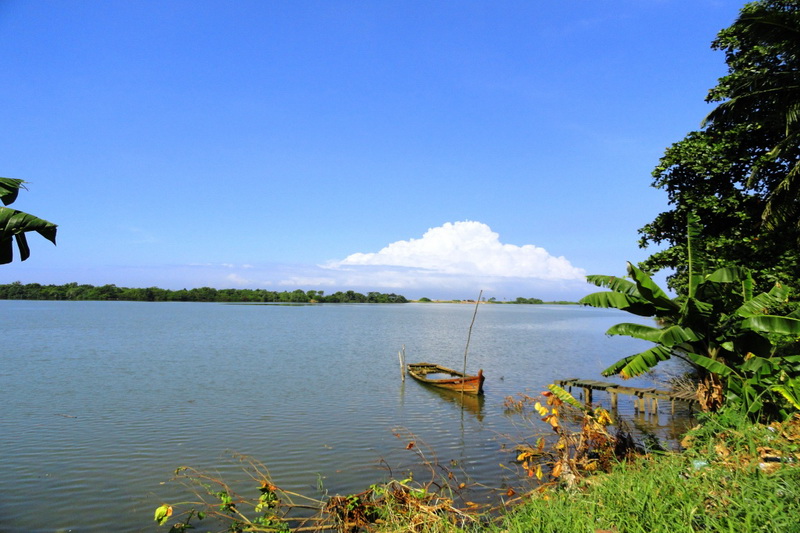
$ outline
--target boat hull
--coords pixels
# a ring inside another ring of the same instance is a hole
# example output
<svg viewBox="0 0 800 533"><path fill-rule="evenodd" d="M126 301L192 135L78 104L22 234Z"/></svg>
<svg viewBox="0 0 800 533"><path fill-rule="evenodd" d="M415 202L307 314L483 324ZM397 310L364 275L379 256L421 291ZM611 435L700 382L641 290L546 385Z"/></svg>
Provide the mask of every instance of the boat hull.
<svg viewBox="0 0 800 533"><path fill-rule="evenodd" d="M476 376L466 374L440 365L429 363L408 364L408 372L410 376L424 384L434 387L440 388L472 395L481 395L483 392L483 385L485 378L481 369ZM444 378L431 378L427 376L441 374L449 376Z"/></svg>

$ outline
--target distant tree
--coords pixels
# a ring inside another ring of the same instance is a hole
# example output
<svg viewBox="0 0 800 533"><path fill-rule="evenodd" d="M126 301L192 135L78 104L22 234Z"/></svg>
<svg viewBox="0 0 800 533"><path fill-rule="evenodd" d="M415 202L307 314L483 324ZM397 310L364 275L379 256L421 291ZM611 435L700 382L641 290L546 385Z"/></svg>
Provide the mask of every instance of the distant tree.
<svg viewBox="0 0 800 533"><path fill-rule="evenodd" d="M543 300L535 298L531 298L517 297L515 301L511 303L520 304L542 304Z"/></svg>
<svg viewBox="0 0 800 533"><path fill-rule="evenodd" d="M25 189L24 180L0 177L0 199L4 205L0 207L0 264L7 264L13 262L13 242L16 241L21 261L25 261L30 255L30 250L27 242L26 233L35 231L56 245L57 225L29 214L7 207L15 201L21 188Z"/></svg>

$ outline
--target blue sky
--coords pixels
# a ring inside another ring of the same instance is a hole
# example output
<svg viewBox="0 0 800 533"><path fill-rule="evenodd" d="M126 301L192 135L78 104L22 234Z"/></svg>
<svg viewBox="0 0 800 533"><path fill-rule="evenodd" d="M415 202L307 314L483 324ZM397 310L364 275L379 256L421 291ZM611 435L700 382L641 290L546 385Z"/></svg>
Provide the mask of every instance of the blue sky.
<svg viewBox="0 0 800 533"><path fill-rule="evenodd" d="M583 274L624 274L625 260L642 261L650 252L637 248L637 230L667 208L665 193L650 187L651 172L665 148L695 128L711 108L703 97L725 72L724 55L709 48L716 32L732 23L743 3L719 0L498 1L91 1L72 2L0 0L0 175L29 181L14 207L59 224L58 246L32 235L32 258L0 267L0 282L81 283L176 289L198 287L385 291L413 297L474 298L482 288L486 297L572 299L592 291Z"/></svg>

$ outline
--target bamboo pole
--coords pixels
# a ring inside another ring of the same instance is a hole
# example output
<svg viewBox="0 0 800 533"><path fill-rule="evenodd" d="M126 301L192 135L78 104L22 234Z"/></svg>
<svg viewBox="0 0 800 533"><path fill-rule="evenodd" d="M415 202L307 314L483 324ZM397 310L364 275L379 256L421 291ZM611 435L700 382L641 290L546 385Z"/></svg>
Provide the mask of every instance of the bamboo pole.
<svg viewBox="0 0 800 533"><path fill-rule="evenodd" d="M398 352L398 357L399 355L401 374L401 379L404 383L405 379L406 370L405 359L405 345L402 345L402 350Z"/></svg>
<svg viewBox="0 0 800 533"><path fill-rule="evenodd" d="M483 290L481 290L477 301L470 326L468 332L468 336L465 349L464 355L463 368L463 373L466 377L467 369L467 358L470 340L473 327L482 295ZM462 384L461 391L463 396L465 384L462 378Z"/></svg>

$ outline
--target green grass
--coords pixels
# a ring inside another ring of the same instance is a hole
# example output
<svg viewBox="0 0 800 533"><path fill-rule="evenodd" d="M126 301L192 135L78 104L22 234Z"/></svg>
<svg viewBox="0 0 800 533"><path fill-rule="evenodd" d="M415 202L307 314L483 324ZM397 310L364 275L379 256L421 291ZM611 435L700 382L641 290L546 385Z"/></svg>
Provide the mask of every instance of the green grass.
<svg viewBox="0 0 800 533"><path fill-rule="evenodd" d="M692 431L690 448L684 453L659 455L620 464L609 474L588 477L578 491L549 491L535 494L530 501L511 512L503 521L500 530L519 533L554 532L562 533L610 531L623 533L754 532L800 532L800 419L773 429L747 423L735 413L708 418L702 428Z"/></svg>

